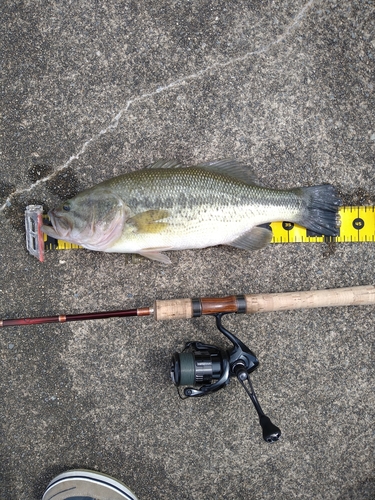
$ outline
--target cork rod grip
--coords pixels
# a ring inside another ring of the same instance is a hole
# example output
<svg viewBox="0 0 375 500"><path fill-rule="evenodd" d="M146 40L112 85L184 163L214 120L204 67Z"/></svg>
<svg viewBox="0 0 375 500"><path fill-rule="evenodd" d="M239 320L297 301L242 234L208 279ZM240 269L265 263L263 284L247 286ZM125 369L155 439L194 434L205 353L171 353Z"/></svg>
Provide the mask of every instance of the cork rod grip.
<svg viewBox="0 0 375 500"><path fill-rule="evenodd" d="M264 294L260 294L246 295L246 313L252 313L278 311L297 309L344 306L351 305L366 305L375 304L375 288L372 284L366 286L362 286L334 289L318 290L295 292Z"/></svg>
<svg viewBox="0 0 375 500"><path fill-rule="evenodd" d="M156 300L154 306L154 316L157 321L161 320L176 319L187 319L193 317L192 300L190 299L173 299L171 300Z"/></svg>
<svg viewBox="0 0 375 500"><path fill-rule="evenodd" d="M246 313L250 314L262 312L280 311L296 309L311 308L330 307L354 305L368 305L375 304L375 286L370 285L344 288L293 292L264 294L253 294L242 296L245 300L246 308ZM193 306L193 300L189 299L157 300L154 306L155 320L186 319L207 314L245 312L239 310L239 296L228 296L230 297L194 299L200 303L200 312L194 315Z"/></svg>

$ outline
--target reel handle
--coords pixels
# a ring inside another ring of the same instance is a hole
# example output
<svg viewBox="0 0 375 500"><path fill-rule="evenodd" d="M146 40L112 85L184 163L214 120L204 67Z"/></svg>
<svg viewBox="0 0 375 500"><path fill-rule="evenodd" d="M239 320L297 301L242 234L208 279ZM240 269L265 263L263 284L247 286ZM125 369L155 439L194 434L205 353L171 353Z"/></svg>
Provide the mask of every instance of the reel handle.
<svg viewBox="0 0 375 500"><path fill-rule="evenodd" d="M256 395L247 371L243 365L240 363L233 367L233 371L241 384L249 396L257 412L259 417L259 421L263 431L263 439L268 443L272 443L278 441L281 435L281 430L277 426L273 424L269 417L265 415L260 405ZM249 388L244 383L247 380Z"/></svg>

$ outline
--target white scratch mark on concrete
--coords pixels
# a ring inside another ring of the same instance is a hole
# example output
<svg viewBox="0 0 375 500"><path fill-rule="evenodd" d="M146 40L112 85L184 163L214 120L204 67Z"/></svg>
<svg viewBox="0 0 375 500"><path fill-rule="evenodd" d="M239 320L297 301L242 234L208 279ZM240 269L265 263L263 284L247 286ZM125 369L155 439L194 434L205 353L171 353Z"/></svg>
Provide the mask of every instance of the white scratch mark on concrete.
<svg viewBox="0 0 375 500"><path fill-rule="evenodd" d="M215 70L224 68L246 60L250 57L265 53L286 39L293 30L300 24L306 13L309 10L316 0L309 0L295 17L287 27L283 34L268 44L254 51L248 52L241 56L222 62L217 62L207 67L187 76L181 77L166 85L158 87L155 91L148 92L132 99L128 100L124 106L111 121L109 125L85 142L77 153L71 156L64 164L53 171L50 175L38 180L29 187L16 190L10 194L6 201L0 208L0 213L4 211L9 205L12 197L22 193L29 192L40 184L46 182L52 178L58 173L69 167L72 162L76 160L85 153L90 144L96 142L100 137L117 128L123 115L127 112L131 104L146 100L158 94L186 84L191 80L195 80L208 73Z"/></svg>

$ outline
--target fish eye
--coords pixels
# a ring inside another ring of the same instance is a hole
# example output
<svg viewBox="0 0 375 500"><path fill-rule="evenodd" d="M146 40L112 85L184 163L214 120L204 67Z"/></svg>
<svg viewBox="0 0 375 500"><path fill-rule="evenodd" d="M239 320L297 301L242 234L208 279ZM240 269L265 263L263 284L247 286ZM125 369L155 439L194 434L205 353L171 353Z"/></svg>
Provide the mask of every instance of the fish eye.
<svg viewBox="0 0 375 500"><path fill-rule="evenodd" d="M70 210L70 205L68 204L64 204L62 208L64 209L62 210L69 212Z"/></svg>

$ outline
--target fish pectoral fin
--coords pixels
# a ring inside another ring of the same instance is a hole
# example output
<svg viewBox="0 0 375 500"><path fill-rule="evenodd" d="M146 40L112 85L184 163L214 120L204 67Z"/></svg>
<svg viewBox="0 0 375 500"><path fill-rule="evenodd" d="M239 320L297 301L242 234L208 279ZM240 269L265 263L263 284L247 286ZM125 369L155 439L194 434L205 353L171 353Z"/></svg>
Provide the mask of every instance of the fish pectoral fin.
<svg viewBox="0 0 375 500"><path fill-rule="evenodd" d="M138 254L142 256L151 260L157 261L164 264L171 264L171 260L164 254L161 253L162 248L148 248L138 252ZM164 249L167 250L167 248Z"/></svg>
<svg viewBox="0 0 375 500"><path fill-rule="evenodd" d="M273 236L272 230L268 228L256 226L249 231L242 235L238 238L230 243L228 245L238 248L248 250L257 250L263 248L268 245L271 241Z"/></svg>
<svg viewBox="0 0 375 500"><path fill-rule="evenodd" d="M137 214L127 220L126 223L127 224L133 225L138 233L159 233L168 226L167 222L161 221L169 216L168 211L159 209L161 210L150 210L143 212Z"/></svg>

